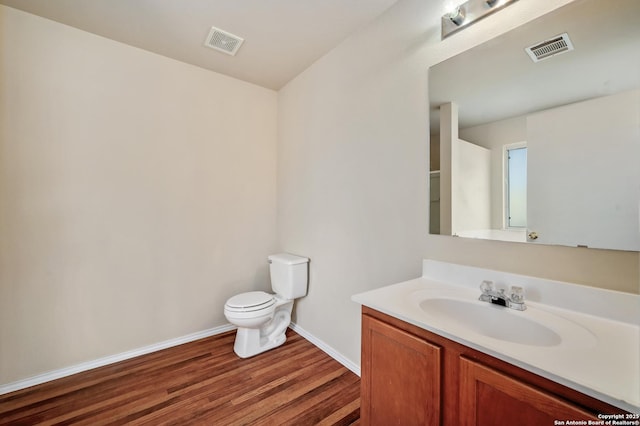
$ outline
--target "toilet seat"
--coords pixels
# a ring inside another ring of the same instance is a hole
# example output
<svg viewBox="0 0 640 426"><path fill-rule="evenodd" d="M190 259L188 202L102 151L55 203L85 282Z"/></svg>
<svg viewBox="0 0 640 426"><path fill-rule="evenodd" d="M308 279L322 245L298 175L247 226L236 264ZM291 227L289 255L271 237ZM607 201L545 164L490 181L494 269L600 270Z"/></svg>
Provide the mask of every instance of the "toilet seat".
<svg viewBox="0 0 640 426"><path fill-rule="evenodd" d="M262 311L268 311L272 309L276 302L275 297L271 294L261 291L254 291L243 293L232 297L225 303L225 309L227 312L240 313L244 313Z"/></svg>

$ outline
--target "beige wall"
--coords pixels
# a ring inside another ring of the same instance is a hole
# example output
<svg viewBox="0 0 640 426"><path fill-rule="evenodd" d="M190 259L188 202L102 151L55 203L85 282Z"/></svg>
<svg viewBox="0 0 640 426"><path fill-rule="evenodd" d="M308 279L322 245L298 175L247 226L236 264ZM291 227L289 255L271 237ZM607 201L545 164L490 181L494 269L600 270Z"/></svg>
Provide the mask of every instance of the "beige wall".
<svg viewBox="0 0 640 426"><path fill-rule="evenodd" d="M268 288L266 256L276 249L276 193L277 93L10 9L0 5L0 384L225 324L222 306L228 297L244 290Z"/></svg>
<svg viewBox="0 0 640 426"><path fill-rule="evenodd" d="M427 70L430 66L570 1L521 1L441 42L439 35L439 19L444 10L433 6L438 3L419 0L401 0L375 22L358 32L300 75L279 92L278 199L279 236L282 249L311 257L309 295L297 303L296 323L355 362L359 360L359 306L349 300L352 294L421 275L419 259L428 258L635 292L639 292L638 253L590 250L573 248L529 246L525 244L474 240L428 235L427 208L428 145Z"/></svg>

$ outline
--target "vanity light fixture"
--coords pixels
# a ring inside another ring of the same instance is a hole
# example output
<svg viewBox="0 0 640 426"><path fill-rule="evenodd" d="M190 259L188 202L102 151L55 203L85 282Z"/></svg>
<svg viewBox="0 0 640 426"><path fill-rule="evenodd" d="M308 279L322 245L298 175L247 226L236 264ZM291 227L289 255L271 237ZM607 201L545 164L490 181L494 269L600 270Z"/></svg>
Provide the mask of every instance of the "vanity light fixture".
<svg viewBox="0 0 640 426"><path fill-rule="evenodd" d="M518 0L469 0L464 3L457 6L450 12L442 16L441 23L442 32L440 37L443 39L450 35L491 14Z"/></svg>

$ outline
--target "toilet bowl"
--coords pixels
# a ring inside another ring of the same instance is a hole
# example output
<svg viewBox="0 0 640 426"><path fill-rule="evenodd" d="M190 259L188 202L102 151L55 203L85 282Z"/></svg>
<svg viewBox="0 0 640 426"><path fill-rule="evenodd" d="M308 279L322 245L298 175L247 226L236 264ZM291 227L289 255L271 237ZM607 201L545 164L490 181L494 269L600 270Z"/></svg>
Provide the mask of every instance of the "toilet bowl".
<svg viewBox="0 0 640 426"><path fill-rule="evenodd" d="M269 256L271 282L273 290L277 293L272 294L261 291L251 291L234 296L227 300L224 307L224 314L228 321L237 327L236 339L234 345L234 351L240 358L247 358L281 345L286 341L286 330L291 321L291 314L293 306L293 299L306 295L307 287L307 265L309 259L285 253Z"/></svg>
<svg viewBox="0 0 640 426"><path fill-rule="evenodd" d="M247 358L276 347L284 343L286 339L285 332L290 323L293 300L282 299L264 292L251 292L241 294L230 299L225 305L225 315L228 321L238 327L233 351L241 358ZM233 298L247 299L247 295L256 298L261 296L266 301L260 306L238 306L238 300Z"/></svg>

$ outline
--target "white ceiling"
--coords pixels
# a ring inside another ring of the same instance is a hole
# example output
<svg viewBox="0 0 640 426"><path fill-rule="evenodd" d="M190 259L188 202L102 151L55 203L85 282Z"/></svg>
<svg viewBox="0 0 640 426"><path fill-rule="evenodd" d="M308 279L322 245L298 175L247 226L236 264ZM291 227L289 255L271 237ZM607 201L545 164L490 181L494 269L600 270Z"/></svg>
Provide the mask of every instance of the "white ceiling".
<svg viewBox="0 0 640 426"><path fill-rule="evenodd" d="M0 0L2 4L34 14L108 38L265 87L277 90L341 42L356 30L370 22L394 4L398 0ZM230 56L202 45L212 25L245 39L236 56Z"/></svg>

